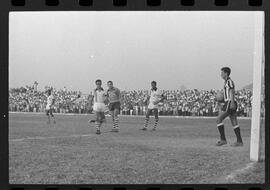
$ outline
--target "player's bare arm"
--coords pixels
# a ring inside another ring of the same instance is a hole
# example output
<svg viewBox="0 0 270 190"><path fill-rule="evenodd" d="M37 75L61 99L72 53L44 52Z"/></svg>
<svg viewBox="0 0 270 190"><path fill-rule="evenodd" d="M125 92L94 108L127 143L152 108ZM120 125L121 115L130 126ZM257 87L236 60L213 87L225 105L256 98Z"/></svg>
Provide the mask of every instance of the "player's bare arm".
<svg viewBox="0 0 270 190"><path fill-rule="evenodd" d="M230 100L231 102L230 107L231 109L235 109L235 94L234 89L230 89L230 95L231 99Z"/></svg>
<svg viewBox="0 0 270 190"><path fill-rule="evenodd" d="M120 100L120 97L121 93L119 89L117 89L116 94L118 99Z"/></svg>

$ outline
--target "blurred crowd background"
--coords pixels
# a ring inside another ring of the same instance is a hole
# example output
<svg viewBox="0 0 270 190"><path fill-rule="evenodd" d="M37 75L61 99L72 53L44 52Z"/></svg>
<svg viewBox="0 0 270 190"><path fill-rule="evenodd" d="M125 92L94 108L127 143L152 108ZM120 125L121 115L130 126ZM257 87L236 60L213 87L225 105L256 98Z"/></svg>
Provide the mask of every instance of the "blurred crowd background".
<svg viewBox="0 0 270 190"><path fill-rule="evenodd" d="M38 83L36 81L33 85L17 88L11 88L9 91L9 111L16 112L45 112L46 102L47 96L46 91L49 89L53 89L52 91L56 101L55 102L54 111L57 113L92 113L92 94L83 94L79 91L70 91L65 87L62 89L58 89L48 86L42 91L37 90ZM219 90L208 90L186 89L184 90L163 90L166 99L163 102L159 103L159 115L186 116L215 116L218 114L218 110L216 109L217 103L214 99ZM144 101L145 97L149 95L150 91L148 90L136 90L132 91L121 91L121 115L144 115L147 109L147 105ZM244 117L251 117L252 90L248 89L243 89L238 91L237 89L235 98L238 104L237 115ZM264 113L264 102L262 102L262 113ZM80 93L81 97L76 99Z"/></svg>

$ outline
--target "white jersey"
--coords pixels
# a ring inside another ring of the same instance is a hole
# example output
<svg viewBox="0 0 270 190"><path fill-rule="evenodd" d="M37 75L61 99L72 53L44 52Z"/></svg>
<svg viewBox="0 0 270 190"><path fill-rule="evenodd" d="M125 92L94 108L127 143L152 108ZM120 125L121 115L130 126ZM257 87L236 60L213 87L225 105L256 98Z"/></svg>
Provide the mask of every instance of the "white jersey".
<svg viewBox="0 0 270 190"><path fill-rule="evenodd" d="M47 105L51 106L52 105L54 100L54 96L52 95L51 95L47 97Z"/></svg>
<svg viewBox="0 0 270 190"><path fill-rule="evenodd" d="M100 90L94 90L94 103L104 103L105 101L106 96L106 92L103 90L98 91Z"/></svg>
<svg viewBox="0 0 270 190"><path fill-rule="evenodd" d="M46 110L52 109L51 108L51 107L54 101L54 97L55 96L51 95L47 97L47 101Z"/></svg>
<svg viewBox="0 0 270 190"><path fill-rule="evenodd" d="M101 90L100 91L95 89L93 95L94 93L94 101L93 110L97 112L105 112L106 110L106 106L104 102L105 102L106 97L106 93L103 89Z"/></svg>
<svg viewBox="0 0 270 190"><path fill-rule="evenodd" d="M151 88L150 95L150 96L148 108L151 109L158 108L158 103L162 98L162 91L157 89L158 90L152 90Z"/></svg>

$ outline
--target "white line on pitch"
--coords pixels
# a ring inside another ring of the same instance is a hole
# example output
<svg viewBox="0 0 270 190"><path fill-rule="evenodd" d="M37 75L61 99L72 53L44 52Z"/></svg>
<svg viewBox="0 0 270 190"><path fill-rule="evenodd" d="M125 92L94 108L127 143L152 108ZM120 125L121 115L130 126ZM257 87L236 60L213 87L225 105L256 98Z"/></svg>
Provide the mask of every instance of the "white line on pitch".
<svg viewBox="0 0 270 190"><path fill-rule="evenodd" d="M160 115L160 118L176 118L183 119L181 118L188 119L214 119L217 117L215 116L211 116L213 117L207 116L174 116L164 115ZM65 113L53 113L56 115L73 116L92 116L95 114L83 114ZM41 112L10 112L8 113L15 114L30 114L41 115L45 115L45 113ZM124 117L137 118L135 117L140 118L145 117L145 115L119 115L119 117ZM249 120L252 118L250 117L238 117L238 119ZM110 115L105 115L108 116Z"/></svg>
<svg viewBox="0 0 270 190"><path fill-rule="evenodd" d="M256 162L251 162L249 163L243 168L236 170L230 174L225 177L226 180L232 180L232 182L236 182L237 183L236 179L235 181L236 176L237 176L246 172L254 167L255 163Z"/></svg>
<svg viewBox="0 0 270 190"><path fill-rule="evenodd" d="M94 134L87 134L85 135L78 135L62 136L46 137L39 137L41 136L35 137L30 137L15 139L9 139L10 142L18 142L28 140L41 140L52 139L63 138L67 138L82 137L87 137L94 136Z"/></svg>

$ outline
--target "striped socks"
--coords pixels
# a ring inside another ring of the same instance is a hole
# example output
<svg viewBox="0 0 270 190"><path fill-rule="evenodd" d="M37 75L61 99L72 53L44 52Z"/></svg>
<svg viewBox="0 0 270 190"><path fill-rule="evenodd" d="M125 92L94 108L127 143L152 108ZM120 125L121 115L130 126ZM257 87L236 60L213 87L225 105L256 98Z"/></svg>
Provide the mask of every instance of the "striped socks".
<svg viewBox="0 0 270 190"><path fill-rule="evenodd" d="M115 129L115 119L113 115L112 117L113 129Z"/></svg>
<svg viewBox="0 0 270 190"><path fill-rule="evenodd" d="M117 115L114 119L114 127L117 129L119 129L119 119Z"/></svg>
<svg viewBox="0 0 270 190"><path fill-rule="evenodd" d="M149 121L149 117L146 117L145 119L145 123L144 128L147 128Z"/></svg>
<svg viewBox="0 0 270 190"><path fill-rule="evenodd" d="M156 128L158 123L158 120L160 119L156 118L155 119L154 128Z"/></svg>
<svg viewBox="0 0 270 190"><path fill-rule="evenodd" d="M100 130L101 123L98 121L95 122L96 125L96 129L99 130Z"/></svg>

